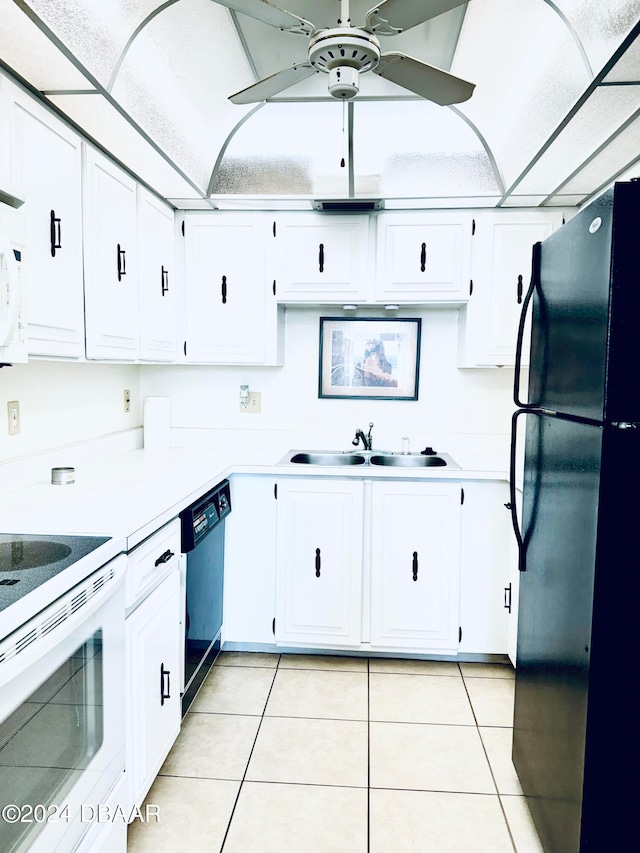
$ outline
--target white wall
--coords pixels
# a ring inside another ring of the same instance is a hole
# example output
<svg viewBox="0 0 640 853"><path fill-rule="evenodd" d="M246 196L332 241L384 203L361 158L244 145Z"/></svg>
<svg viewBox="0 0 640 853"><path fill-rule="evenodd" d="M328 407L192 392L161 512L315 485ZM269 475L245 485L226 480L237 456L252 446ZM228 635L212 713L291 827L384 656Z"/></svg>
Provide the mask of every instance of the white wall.
<svg viewBox="0 0 640 853"><path fill-rule="evenodd" d="M325 446L348 449L356 427L367 428L369 421L374 421L374 448L400 450L402 435L410 436L412 451L431 443L441 451L453 450L454 445L474 453L473 442L485 438L496 440L478 448L478 452L487 452L486 446L499 446L501 454L506 454L512 404L511 399L513 373L512 369L461 370L457 368L457 310L453 308L433 308L418 310L401 310L397 316L422 317L422 345L419 401L330 400L317 398L319 316L343 316L342 309L287 308L286 321L285 366L280 368L205 366L144 366L141 370L141 396L170 396L172 401L172 427L226 430L236 435L248 430L301 432L317 443L325 438ZM258 414L239 414L239 385L249 383L250 390L261 392L262 412ZM381 316L381 309L358 310L358 316Z"/></svg>
<svg viewBox="0 0 640 853"><path fill-rule="evenodd" d="M140 368L136 365L123 365L32 361L27 364L0 368L0 460L5 461L57 447L99 437L141 425L140 380ZM7 402L14 400L20 402L21 432L13 437L8 435ZM131 390L131 412L124 413L123 395L124 389Z"/></svg>

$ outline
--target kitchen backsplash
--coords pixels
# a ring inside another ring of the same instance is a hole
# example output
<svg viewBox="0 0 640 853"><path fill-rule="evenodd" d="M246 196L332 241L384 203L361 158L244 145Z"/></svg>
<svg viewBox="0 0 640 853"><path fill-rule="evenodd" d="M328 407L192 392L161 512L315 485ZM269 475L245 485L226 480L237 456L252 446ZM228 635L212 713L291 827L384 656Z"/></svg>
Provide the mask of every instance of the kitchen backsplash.
<svg viewBox="0 0 640 853"><path fill-rule="evenodd" d="M513 369L457 369L457 310L452 308L399 310L398 317L422 317L422 351L418 401L341 400L318 399L318 357L319 317L324 316L345 316L341 309L297 307L287 309L286 319L285 364L282 368L205 366L145 366L141 372L141 396L170 396L172 428L231 431L239 442L244 431L254 439L258 431L264 431L265 439L276 431L285 430L290 434L341 436L348 448L356 427L366 428L370 421L375 422L374 437L390 442L397 437L397 446L388 449L400 449L401 436L410 435L413 449L419 449L417 443L434 435L467 435L500 436L505 447L510 426ZM248 384L250 392L261 392L261 412L257 414L239 412L240 384ZM381 315L378 311L359 310L356 316Z"/></svg>
<svg viewBox="0 0 640 853"><path fill-rule="evenodd" d="M140 426L142 422L140 390L140 365L74 363L32 360L28 363L0 369L0 399L2 406L2 416L0 432L0 461L7 461L54 448L92 439ZM8 436L6 403L10 401L19 401L21 426L19 434ZM131 396L131 410L127 414L124 410L124 390L129 389Z"/></svg>

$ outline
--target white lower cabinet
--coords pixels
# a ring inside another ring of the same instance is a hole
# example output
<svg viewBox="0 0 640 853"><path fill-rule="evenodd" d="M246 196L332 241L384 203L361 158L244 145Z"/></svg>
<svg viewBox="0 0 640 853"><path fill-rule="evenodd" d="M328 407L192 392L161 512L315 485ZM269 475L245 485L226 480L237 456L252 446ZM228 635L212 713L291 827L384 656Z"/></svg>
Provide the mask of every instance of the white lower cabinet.
<svg viewBox="0 0 640 853"><path fill-rule="evenodd" d="M180 630L180 573L176 565L162 582L126 619L127 677L126 711L127 715L126 768L129 806L141 804L165 759L180 730L181 712L179 670Z"/></svg>
<svg viewBox="0 0 640 853"><path fill-rule="evenodd" d="M408 651L420 653L456 654L458 646L460 486L457 482L392 481L376 482L345 479L294 478L278 481L277 531L276 642L282 645Z"/></svg>
<svg viewBox="0 0 640 853"><path fill-rule="evenodd" d="M455 654L458 649L459 621L459 549L461 488L458 482L430 482L386 481L372 483L371 525L371 647L381 649L437 650L441 653Z"/></svg>
<svg viewBox="0 0 640 853"><path fill-rule="evenodd" d="M477 481L463 481L464 503L462 508L460 621L462 634L459 652L469 654L503 654L507 653L509 627L514 618L508 613L512 533L509 511L506 506L509 502L509 486L503 481Z"/></svg>
<svg viewBox="0 0 640 853"><path fill-rule="evenodd" d="M278 481L276 600L275 642L286 645L308 645L358 647L361 642L361 604L363 524L363 483L359 481L334 479L297 478Z"/></svg>

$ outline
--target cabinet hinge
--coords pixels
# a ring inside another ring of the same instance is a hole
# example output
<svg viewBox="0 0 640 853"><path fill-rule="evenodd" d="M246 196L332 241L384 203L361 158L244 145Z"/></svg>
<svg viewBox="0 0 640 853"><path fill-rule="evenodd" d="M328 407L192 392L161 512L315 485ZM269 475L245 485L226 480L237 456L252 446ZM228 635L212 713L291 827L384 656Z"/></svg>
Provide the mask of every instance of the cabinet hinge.
<svg viewBox="0 0 640 853"><path fill-rule="evenodd" d="M181 224L181 229L182 235L184 238L185 234L185 223L184 218Z"/></svg>
<svg viewBox="0 0 640 853"><path fill-rule="evenodd" d="M473 281L471 278L470 280L469 295L472 295L473 291Z"/></svg>
<svg viewBox="0 0 640 853"><path fill-rule="evenodd" d="M278 494L277 496L277 483L275 483L274 486L274 497L277 501Z"/></svg>
<svg viewBox="0 0 640 853"><path fill-rule="evenodd" d="M273 236L275 239L276 235L276 221L273 221L272 232L273 232Z"/></svg>
<svg viewBox="0 0 640 853"><path fill-rule="evenodd" d="M465 494L464 495L464 490L462 487L461 490L461 505L464 504Z"/></svg>
<svg viewBox="0 0 640 853"><path fill-rule="evenodd" d="M274 616L272 623L272 631L274 635L275 637L275 634L276 620Z"/></svg>
<svg viewBox="0 0 640 853"><path fill-rule="evenodd" d="M276 281L274 278L273 283L273 294L275 297L276 293Z"/></svg>
<svg viewBox="0 0 640 853"><path fill-rule="evenodd" d="M476 227L476 222L474 217L472 220L472 227L471 232L472 230L472 236L475 235Z"/></svg>
<svg viewBox="0 0 640 853"><path fill-rule="evenodd" d="M459 638L458 642L460 643L462 640L462 628L463 627L459 626Z"/></svg>
<svg viewBox="0 0 640 853"><path fill-rule="evenodd" d="M185 339L183 348L185 357L186 357L187 353L187 343Z"/></svg>

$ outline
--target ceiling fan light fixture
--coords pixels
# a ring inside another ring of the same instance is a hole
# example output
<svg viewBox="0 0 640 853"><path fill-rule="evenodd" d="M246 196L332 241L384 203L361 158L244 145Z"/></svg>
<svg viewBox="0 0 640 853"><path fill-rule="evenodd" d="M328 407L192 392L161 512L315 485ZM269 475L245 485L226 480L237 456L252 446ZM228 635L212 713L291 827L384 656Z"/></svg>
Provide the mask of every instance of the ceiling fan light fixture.
<svg viewBox="0 0 640 853"><path fill-rule="evenodd" d="M349 66L337 66L329 70L329 83L328 88L329 92L334 98L347 100L355 97L359 91L359 73L357 69Z"/></svg>

